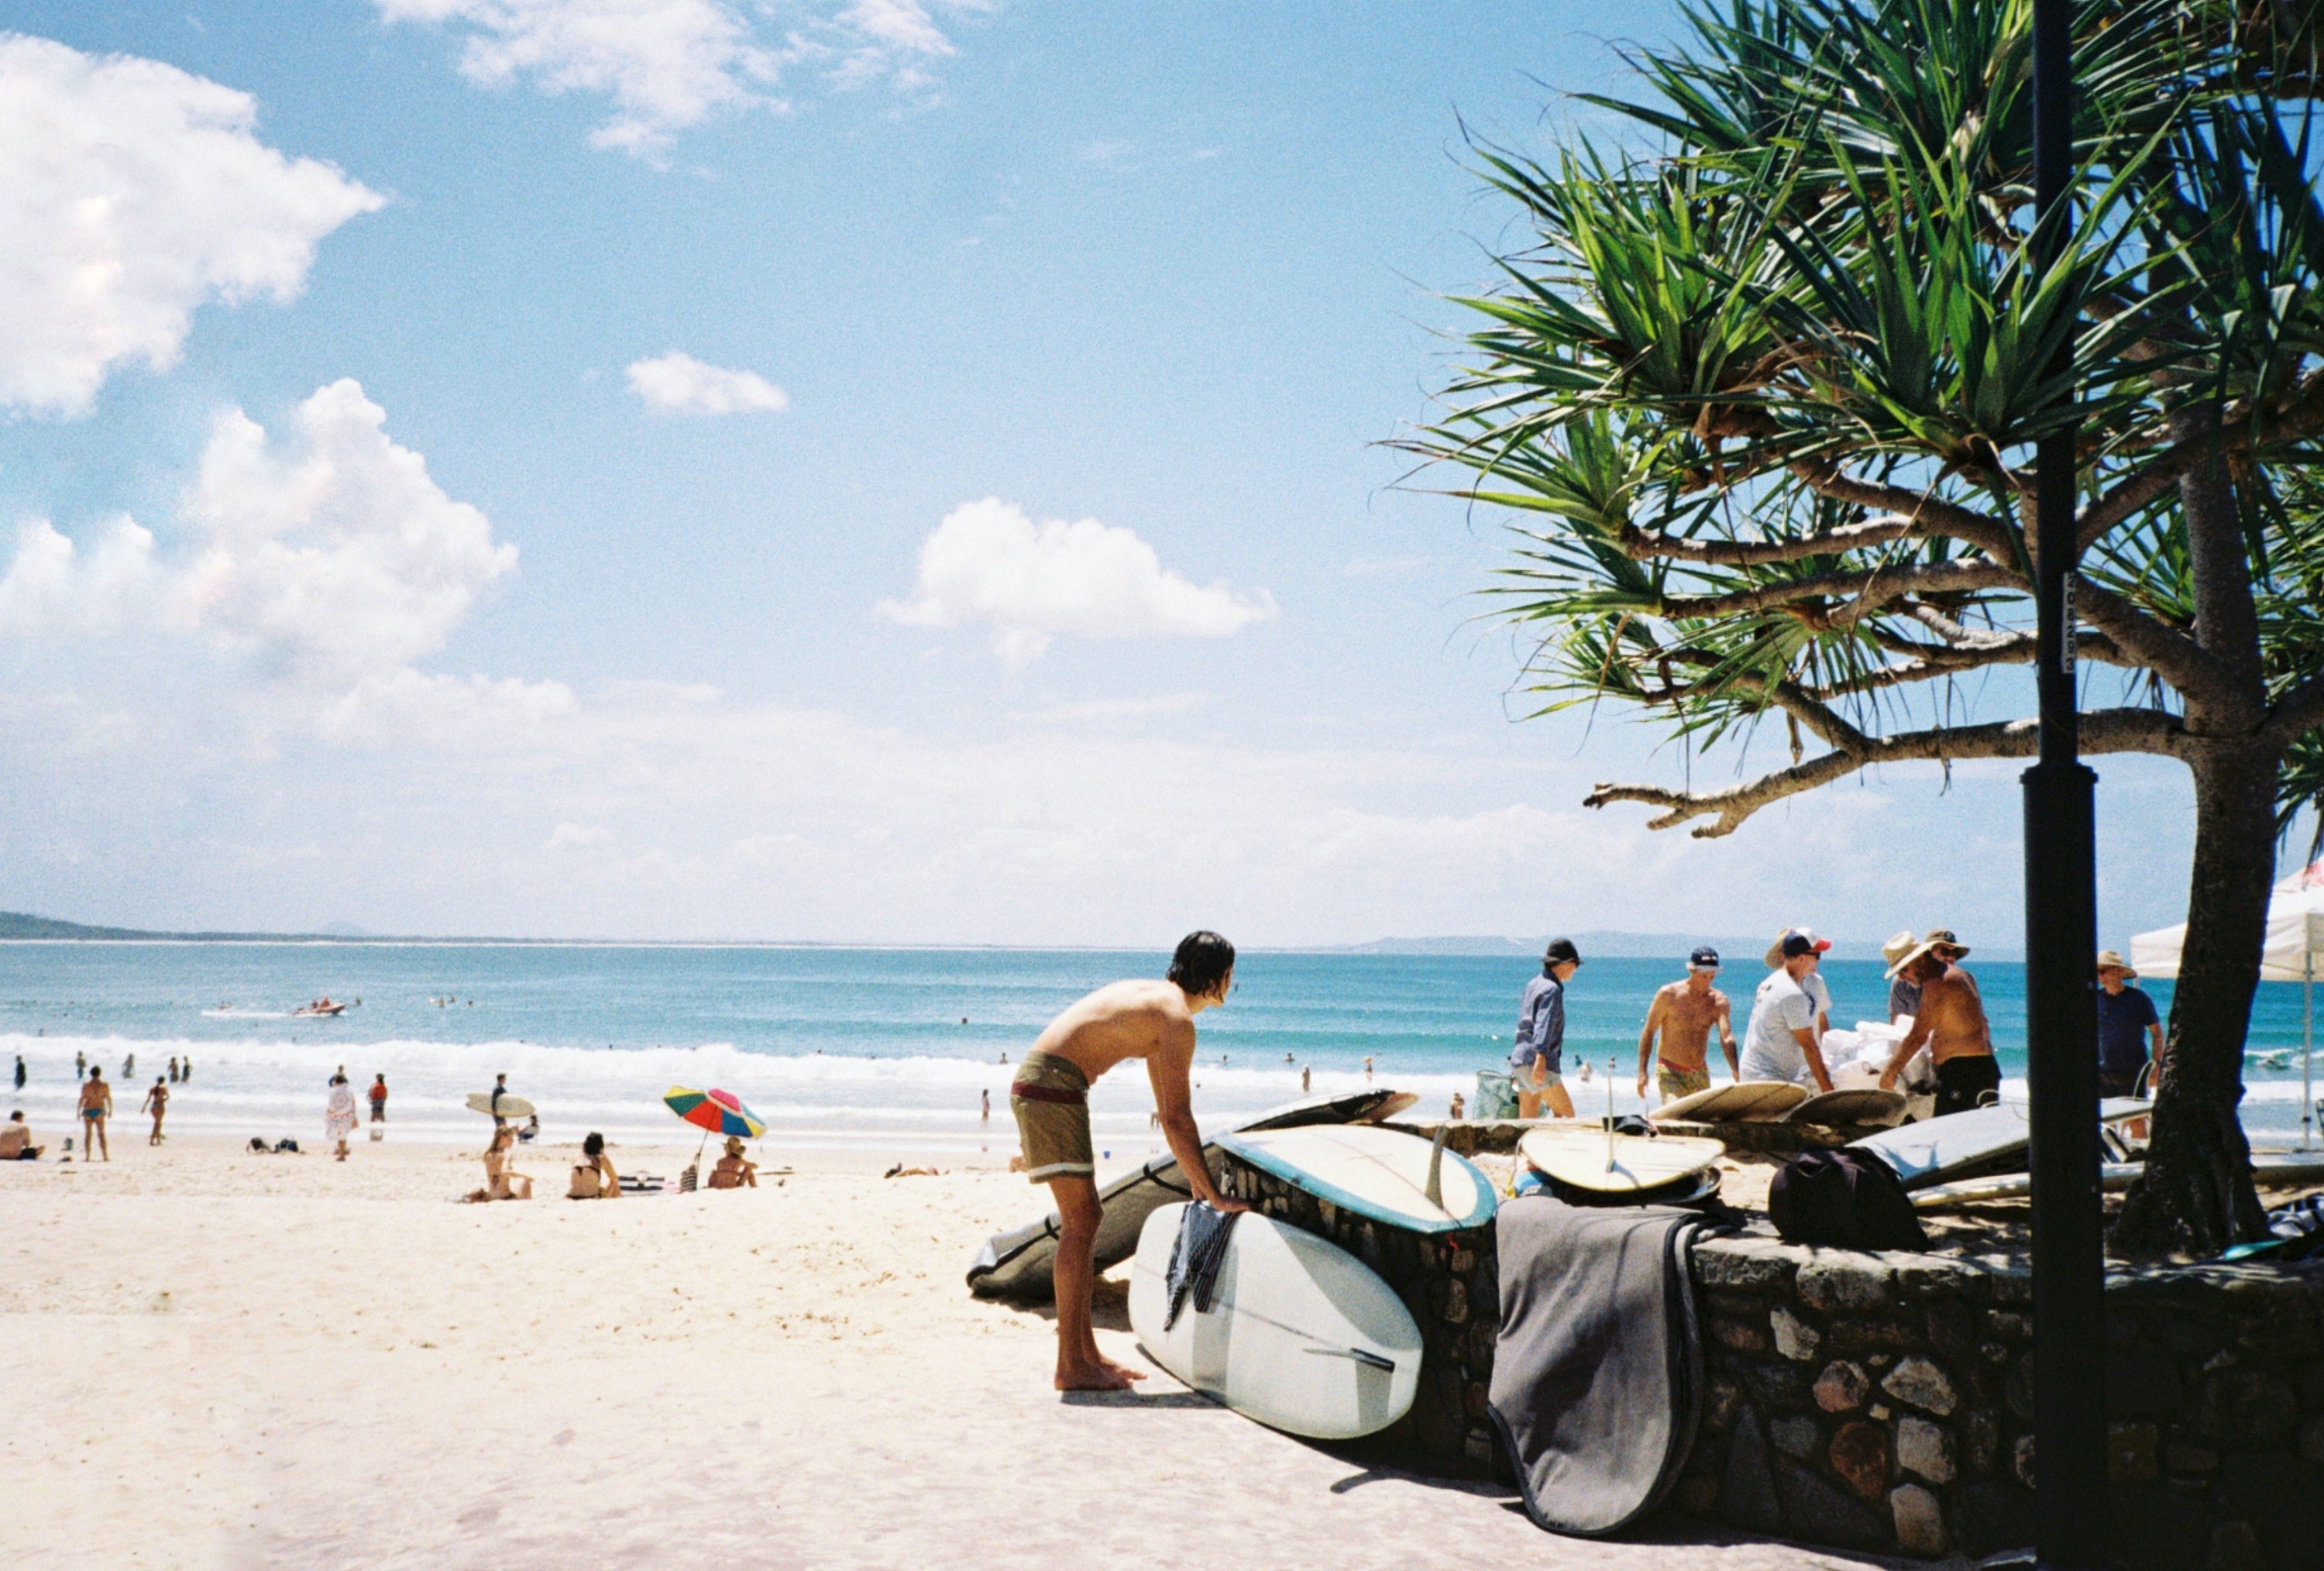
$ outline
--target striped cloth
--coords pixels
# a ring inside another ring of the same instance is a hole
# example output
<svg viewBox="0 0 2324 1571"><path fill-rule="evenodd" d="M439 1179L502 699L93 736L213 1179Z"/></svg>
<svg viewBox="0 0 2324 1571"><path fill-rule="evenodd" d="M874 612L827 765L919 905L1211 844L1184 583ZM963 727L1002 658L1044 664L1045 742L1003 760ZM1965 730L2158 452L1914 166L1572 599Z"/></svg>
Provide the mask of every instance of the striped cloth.
<svg viewBox="0 0 2324 1571"><path fill-rule="evenodd" d="M1218 1273L1222 1266L1233 1224L1240 1213L1221 1213L1204 1201L1196 1201L1185 1206L1166 1277L1168 1308L1163 1329L1167 1332L1174 1325L1190 1294L1197 1313L1207 1313L1212 1307Z"/></svg>

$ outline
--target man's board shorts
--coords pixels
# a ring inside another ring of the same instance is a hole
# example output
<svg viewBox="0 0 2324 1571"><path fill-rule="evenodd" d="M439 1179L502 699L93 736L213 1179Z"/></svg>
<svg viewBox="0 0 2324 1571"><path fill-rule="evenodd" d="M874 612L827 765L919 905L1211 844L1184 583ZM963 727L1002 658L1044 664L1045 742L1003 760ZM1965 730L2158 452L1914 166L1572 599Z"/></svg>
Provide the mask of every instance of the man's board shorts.
<svg viewBox="0 0 2324 1571"><path fill-rule="evenodd" d="M1997 1098L2002 1078L1996 1058L1987 1053L1950 1058L1936 1066L1937 1090L1933 1115L1940 1116L1973 1110Z"/></svg>
<svg viewBox="0 0 2324 1571"><path fill-rule="evenodd" d="M1087 1107L1088 1080L1082 1071L1069 1061L1045 1053L1030 1052L1020 1061L1010 1091L1010 1107L1019 1125L1028 1179L1039 1184L1059 1177L1093 1176L1093 1143Z"/></svg>
<svg viewBox="0 0 2324 1571"><path fill-rule="evenodd" d="M1690 1069L1676 1067L1658 1059L1656 1066L1656 1085L1663 1100L1666 1102L1710 1089L1711 1085L1711 1072L1708 1064Z"/></svg>
<svg viewBox="0 0 2324 1571"><path fill-rule="evenodd" d="M2116 1074L2101 1070L2098 1077L2100 1096L2109 1098L2124 1098L2140 1095L2139 1082L2143 1071Z"/></svg>
<svg viewBox="0 0 2324 1571"><path fill-rule="evenodd" d="M384 1100L375 1100L370 1104L370 1114L372 1122L384 1122Z"/></svg>

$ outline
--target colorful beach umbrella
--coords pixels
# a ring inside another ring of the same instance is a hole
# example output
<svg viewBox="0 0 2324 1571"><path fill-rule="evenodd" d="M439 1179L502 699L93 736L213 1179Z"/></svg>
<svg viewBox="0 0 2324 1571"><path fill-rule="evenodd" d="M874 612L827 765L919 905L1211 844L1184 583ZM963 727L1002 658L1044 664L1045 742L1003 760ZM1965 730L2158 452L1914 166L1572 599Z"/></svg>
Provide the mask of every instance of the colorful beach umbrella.
<svg viewBox="0 0 2324 1571"><path fill-rule="evenodd" d="M684 1121L714 1134L755 1139L764 1134L765 1124L732 1093L722 1089L698 1090L674 1086L665 1094L664 1102Z"/></svg>

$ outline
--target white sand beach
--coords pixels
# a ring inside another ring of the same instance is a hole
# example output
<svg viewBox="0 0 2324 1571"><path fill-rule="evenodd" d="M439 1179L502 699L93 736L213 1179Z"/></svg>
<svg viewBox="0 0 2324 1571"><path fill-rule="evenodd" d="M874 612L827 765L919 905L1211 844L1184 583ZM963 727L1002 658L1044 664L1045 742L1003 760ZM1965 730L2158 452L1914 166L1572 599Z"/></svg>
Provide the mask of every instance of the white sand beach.
<svg viewBox="0 0 2324 1571"><path fill-rule="evenodd" d="M246 1155L225 1141L183 1137L153 1150L124 1121L112 1164L14 1163L0 1170L0 1564L171 1567L1231 1566L1402 1567L1461 1561L1550 1566L1767 1568L1877 1563L1667 1525L1649 1540L1602 1547L1542 1535L1497 1490L1388 1474L1251 1424L1156 1377L1132 1398L1064 1398L1047 1387L1051 1325L1040 1313L974 1300L961 1284L964 1261L987 1233L1038 1215L1041 1197L1019 1178L990 1168L883 1181L878 1162L827 1153L768 1159L798 1170L758 1191L481 1206L451 1203L479 1178L473 1153L359 1142L352 1158ZM1101 1300L1101 1335L1115 1357L1135 1358L1118 1287ZM675 1174L692 1145L616 1151L622 1168ZM558 1190L570 1149L526 1151L521 1166Z"/></svg>

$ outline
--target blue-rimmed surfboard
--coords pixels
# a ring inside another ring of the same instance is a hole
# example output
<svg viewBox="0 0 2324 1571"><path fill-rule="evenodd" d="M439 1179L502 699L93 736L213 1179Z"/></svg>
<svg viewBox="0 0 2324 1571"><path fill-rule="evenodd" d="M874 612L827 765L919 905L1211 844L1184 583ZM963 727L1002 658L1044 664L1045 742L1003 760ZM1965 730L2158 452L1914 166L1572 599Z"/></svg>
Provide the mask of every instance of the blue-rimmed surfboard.
<svg viewBox="0 0 2324 1571"><path fill-rule="evenodd" d="M1483 1226L1493 1219L1498 1206L1490 1180L1466 1160L1415 1135L1368 1125L1339 1125L1235 1133L1220 1137L1217 1144L1229 1153L1338 1207L1391 1225L1424 1233L1451 1232ZM1436 1197L1431 1198L1429 1178L1433 1158L1438 1158Z"/></svg>

